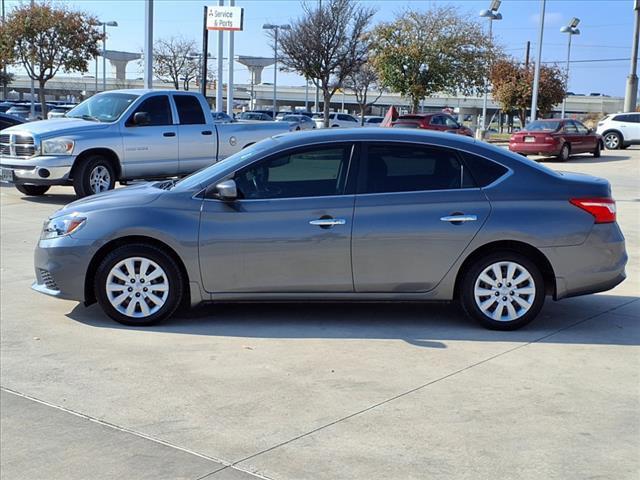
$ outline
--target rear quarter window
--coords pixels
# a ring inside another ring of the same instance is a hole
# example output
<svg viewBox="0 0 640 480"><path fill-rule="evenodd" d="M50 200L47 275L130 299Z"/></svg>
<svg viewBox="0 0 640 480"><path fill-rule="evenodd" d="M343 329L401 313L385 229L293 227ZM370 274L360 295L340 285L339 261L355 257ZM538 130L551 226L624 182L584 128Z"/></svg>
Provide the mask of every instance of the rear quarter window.
<svg viewBox="0 0 640 480"><path fill-rule="evenodd" d="M485 187L493 183L508 172L507 168L500 164L480 156L465 152L461 152L465 163L478 187Z"/></svg>

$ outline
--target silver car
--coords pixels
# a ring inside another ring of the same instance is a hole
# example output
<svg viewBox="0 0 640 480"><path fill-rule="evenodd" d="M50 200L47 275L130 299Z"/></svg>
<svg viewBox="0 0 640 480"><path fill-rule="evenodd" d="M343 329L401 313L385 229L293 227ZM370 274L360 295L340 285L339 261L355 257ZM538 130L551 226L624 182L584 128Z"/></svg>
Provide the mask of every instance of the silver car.
<svg viewBox="0 0 640 480"><path fill-rule="evenodd" d="M133 186L79 200L54 213L45 223L35 254L36 290L55 297L99 304L110 317L124 324L147 325L170 317L179 306L218 301L459 301L469 315L490 329L516 329L530 322L539 312L547 295L557 299L611 289L625 278L626 251L608 181L590 176L555 172L509 151L464 137L424 131L366 128L349 130L321 130L280 135L258 143L226 159L181 180Z"/></svg>
<svg viewBox="0 0 640 480"><path fill-rule="evenodd" d="M299 114L285 114L276 118L276 121L281 122L288 122L291 126L292 131L308 130L312 130L316 128L316 122L309 117L305 115Z"/></svg>

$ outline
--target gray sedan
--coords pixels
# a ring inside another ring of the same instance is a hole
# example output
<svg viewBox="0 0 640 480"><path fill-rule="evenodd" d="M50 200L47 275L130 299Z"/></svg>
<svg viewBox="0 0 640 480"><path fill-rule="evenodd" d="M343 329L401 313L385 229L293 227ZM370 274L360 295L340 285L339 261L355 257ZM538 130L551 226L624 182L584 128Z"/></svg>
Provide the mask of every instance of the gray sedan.
<svg viewBox="0 0 640 480"><path fill-rule="evenodd" d="M490 329L516 329L531 321L539 312L547 295L557 299L611 289L625 278L626 251L608 181L585 175L554 172L523 157L468 138L433 132L367 128L341 131L327 130L280 135L263 141L179 181L169 181L135 186L93 196L69 204L46 221L35 255L36 290L60 298L99 304L110 317L123 324L146 325L168 318L181 306L220 301L459 301L469 315Z"/></svg>
<svg viewBox="0 0 640 480"><path fill-rule="evenodd" d="M299 114L286 114L276 118L276 121L281 121L288 122L291 126L292 130L296 131L305 130L311 130L316 128L315 122L309 117L305 115Z"/></svg>

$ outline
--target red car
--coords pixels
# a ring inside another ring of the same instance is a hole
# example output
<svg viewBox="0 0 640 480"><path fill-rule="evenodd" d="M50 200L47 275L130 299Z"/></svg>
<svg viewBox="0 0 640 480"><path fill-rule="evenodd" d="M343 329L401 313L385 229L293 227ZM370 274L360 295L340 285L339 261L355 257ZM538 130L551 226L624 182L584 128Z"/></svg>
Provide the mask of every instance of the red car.
<svg viewBox="0 0 640 480"><path fill-rule="evenodd" d="M534 121L527 125L525 129L512 135L509 142L509 150L526 156L529 154L556 157L561 161L567 161L571 154L590 153L599 158L602 147L602 137L578 121L569 119L545 119Z"/></svg>
<svg viewBox="0 0 640 480"><path fill-rule="evenodd" d="M460 134L472 137L474 136L472 130L462 125L451 115L444 113L433 113L429 114L411 114L399 116L391 125L394 128L414 128L432 130Z"/></svg>

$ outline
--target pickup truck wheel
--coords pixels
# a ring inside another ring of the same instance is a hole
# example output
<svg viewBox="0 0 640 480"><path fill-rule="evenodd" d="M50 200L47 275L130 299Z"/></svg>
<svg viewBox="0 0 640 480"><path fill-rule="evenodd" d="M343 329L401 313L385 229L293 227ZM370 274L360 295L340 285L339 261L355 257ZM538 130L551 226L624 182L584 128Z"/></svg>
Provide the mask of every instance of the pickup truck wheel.
<svg viewBox="0 0 640 480"><path fill-rule="evenodd" d="M94 155L82 161L74 173L73 186L78 197L83 197L113 189L115 186L116 175L112 163L104 157L99 155Z"/></svg>
<svg viewBox="0 0 640 480"><path fill-rule="evenodd" d="M45 194L50 188L50 186L44 185L15 185L16 189L23 194L29 196L41 196Z"/></svg>

